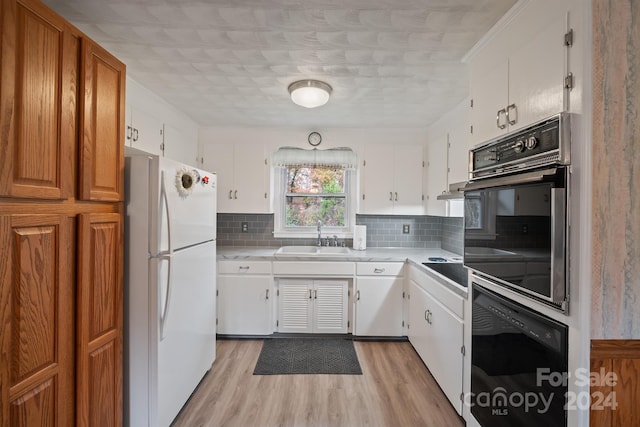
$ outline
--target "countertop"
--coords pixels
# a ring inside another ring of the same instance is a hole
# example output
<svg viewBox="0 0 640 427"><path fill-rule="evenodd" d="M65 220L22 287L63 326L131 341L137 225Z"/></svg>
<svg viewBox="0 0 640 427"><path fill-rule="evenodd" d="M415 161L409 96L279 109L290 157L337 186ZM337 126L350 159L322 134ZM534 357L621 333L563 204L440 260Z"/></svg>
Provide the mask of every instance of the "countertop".
<svg viewBox="0 0 640 427"><path fill-rule="evenodd" d="M430 262L429 257L439 257L444 258L451 262L462 262L462 256L439 248L402 248L398 247L388 248L369 248L363 251L353 250L347 255L325 256L321 257L307 256L289 256L283 257L274 255L279 247L217 247L217 260L239 261L243 260L264 261L332 261L355 262L407 262L427 272L433 276L441 278L444 285L462 296L467 296L467 290L421 263Z"/></svg>

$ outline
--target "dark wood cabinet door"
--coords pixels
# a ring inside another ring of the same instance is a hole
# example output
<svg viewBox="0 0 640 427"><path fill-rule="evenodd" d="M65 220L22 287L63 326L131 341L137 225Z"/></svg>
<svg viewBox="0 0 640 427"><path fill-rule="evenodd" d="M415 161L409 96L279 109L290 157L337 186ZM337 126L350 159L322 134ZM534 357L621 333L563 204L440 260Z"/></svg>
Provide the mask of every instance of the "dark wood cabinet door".
<svg viewBox="0 0 640 427"><path fill-rule="evenodd" d="M73 311L74 289L74 265L73 220L65 215L13 215L0 217L0 245L3 249L0 259L0 426L22 427L41 426L71 426L74 418L74 315Z"/></svg>
<svg viewBox="0 0 640 427"><path fill-rule="evenodd" d="M123 286L123 216L118 213L94 214L83 214L79 215L78 240L77 330L77 425L90 427L103 426L114 427L122 424L122 398Z"/></svg>
<svg viewBox="0 0 640 427"><path fill-rule="evenodd" d="M124 64L88 38L82 38L81 80L82 94L80 149L80 168L79 172L80 188L80 198L84 200L107 201L124 201L124 144L125 84L126 70Z"/></svg>
<svg viewBox="0 0 640 427"><path fill-rule="evenodd" d="M74 151L77 143L77 95L79 42L66 22L39 2L14 0L3 0L1 4L0 47L0 153L0 197L63 199L72 196L75 189Z"/></svg>

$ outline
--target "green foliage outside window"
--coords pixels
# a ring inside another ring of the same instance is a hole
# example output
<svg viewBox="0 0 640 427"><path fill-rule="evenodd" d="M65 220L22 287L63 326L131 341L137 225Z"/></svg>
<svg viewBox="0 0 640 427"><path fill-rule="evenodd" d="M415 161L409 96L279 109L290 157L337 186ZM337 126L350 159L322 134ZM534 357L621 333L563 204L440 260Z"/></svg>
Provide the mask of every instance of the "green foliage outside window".
<svg viewBox="0 0 640 427"><path fill-rule="evenodd" d="M346 222L345 217L346 213L345 170L341 168L320 166L312 167L302 166L291 166L287 169L286 194L285 202L286 212L286 227L305 227L316 226L319 219L324 226L344 227Z"/></svg>

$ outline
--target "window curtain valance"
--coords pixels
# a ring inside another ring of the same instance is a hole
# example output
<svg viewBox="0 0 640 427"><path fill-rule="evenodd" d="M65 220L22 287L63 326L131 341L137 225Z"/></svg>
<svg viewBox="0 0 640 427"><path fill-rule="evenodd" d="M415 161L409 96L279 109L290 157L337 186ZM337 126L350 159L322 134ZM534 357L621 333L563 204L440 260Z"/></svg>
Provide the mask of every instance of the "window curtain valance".
<svg viewBox="0 0 640 427"><path fill-rule="evenodd" d="M294 147L282 147L272 154L272 165L279 167L287 167L293 165L301 165L313 167L321 166L332 167L340 167L346 169L355 169L357 166L357 155L351 148L334 148L322 150L315 148L310 150Z"/></svg>

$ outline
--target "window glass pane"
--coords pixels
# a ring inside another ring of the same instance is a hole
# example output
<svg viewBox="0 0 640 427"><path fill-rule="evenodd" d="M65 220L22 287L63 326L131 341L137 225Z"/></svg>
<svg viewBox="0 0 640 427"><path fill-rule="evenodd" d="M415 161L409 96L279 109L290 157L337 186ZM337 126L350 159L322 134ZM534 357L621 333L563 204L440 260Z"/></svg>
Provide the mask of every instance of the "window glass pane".
<svg viewBox="0 0 640 427"><path fill-rule="evenodd" d="M327 167L315 167L289 166L287 173L287 193L309 194L326 193L344 193L345 177L345 172L343 168Z"/></svg>
<svg viewBox="0 0 640 427"><path fill-rule="evenodd" d="M285 205L286 213L286 220L285 222L287 227L299 227L316 226L319 219L324 226L345 227L345 207L346 201L345 197L296 196L287 196Z"/></svg>

